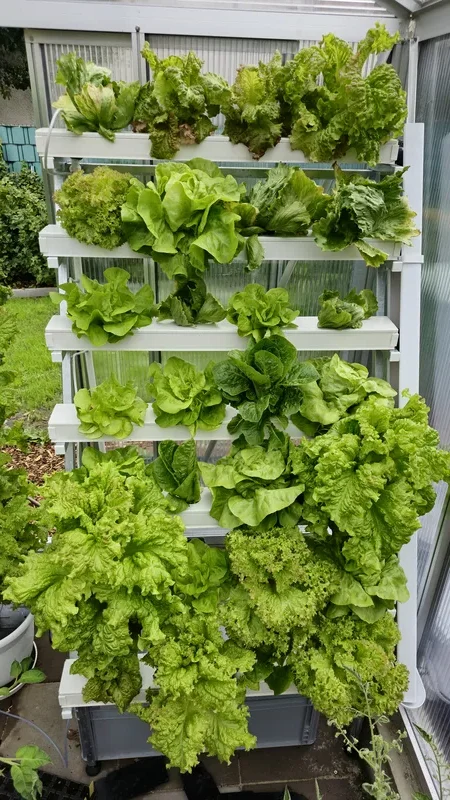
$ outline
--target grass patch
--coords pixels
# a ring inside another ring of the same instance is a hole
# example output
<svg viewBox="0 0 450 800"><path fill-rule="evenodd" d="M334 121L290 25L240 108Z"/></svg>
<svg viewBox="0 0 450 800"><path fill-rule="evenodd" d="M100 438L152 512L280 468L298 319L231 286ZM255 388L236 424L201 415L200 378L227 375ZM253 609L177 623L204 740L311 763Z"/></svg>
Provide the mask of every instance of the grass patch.
<svg viewBox="0 0 450 800"><path fill-rule="evenodd" d="M55 403L60 402L61 394L61 365L51 362L51 355L46 346L44 332L48 321L55 312L55 307L48 296L34 299L22 298L11 298L5 306L15 315L18 325L18 331L14 340L5 357L5 366L17 373L16 393L17 397L18 417L24 420L26 426L40 432L46 429L48 418Z"/></svg>

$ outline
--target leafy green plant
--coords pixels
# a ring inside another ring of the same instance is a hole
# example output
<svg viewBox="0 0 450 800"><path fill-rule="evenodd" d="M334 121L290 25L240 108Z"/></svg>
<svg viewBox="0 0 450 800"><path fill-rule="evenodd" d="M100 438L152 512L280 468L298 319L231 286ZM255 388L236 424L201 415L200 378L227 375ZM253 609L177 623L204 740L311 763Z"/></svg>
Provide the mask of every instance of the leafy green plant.
<svg viewBox="0 0 450 800"><path fill-rule="evenodd" d="M48 478L44 487L42 513L49 526L55 529L51 544L42 552L29 555L18 577L8 579L7 598L18 604L26 604L35 616L38 633L51 629L55 648L63 651L78 650L78 657L71 671L88 677L83 698L116 703L120 709L125 710L141 686L138 651L162 636L160 625L172 601L172 586L178 573L187 562L187 542L181 520L169 514L170 504L163 496L153 478L147 473L143 458L136 459L133 449L126 448L125 458L107 453L99 459L83 455L83 468L68 473L60 472Z"/></svg>
<svg viewBox="0 0 450 800"><path fill-rule="evenodd" d="M43 750L36 746L29 745L18 748L14 758L0 757L0 762L6 766L10 766L10 772L14 787L23 800L38 800L42 792L43 786L37 770L41 767L51 762L50 758ZM5 774L1 770L0 774Z"/></svg>
<svg viewBox="0 0 450 800"><path fill-rule="evenodd" d="M181 425L187 426L192 435L199 428L203 430L213 430L221 425L225 416L225 406L222 396L215 383L213 376L212 362L202 371L198 370L191 364L177 357L170 357L163 367L156 362L150 365L150 377L152 381L148 389L155 401L152 406L156 416L156 423L162 427Z"/></svg>
<svg viewBox="0 0 450 800"><path fill-rule="evenodd" d="M349 44L332 34L324 36L319 44L299 51L284 67L281 92L283 119L290 134L291 148L302 150L311 161L329 161L342 157L352 147L358 159L373 164L377 163L381 144L401 134L406 117L406 96L394 67L387 64L378 65L363 78L364 66L369 56L391 49L399 39L399 34L390 35L384 25L376 24L359 44L355 53Z"/></svg>
<svg viewBox="0 0 450 800"><path fill-rule="evenodd" d="M77 415L81 423L79 427L80 432L92 440L105 436L120 439L125 439L130 435L135 425L144 426L147 403L137 396L137 392L132 382L122 385L113 374L111 377L92 390L85 388L78 390L74 398Z"/></svg>
<svg viewBox="0 0 450 800"><path fill-rule="evenodd" d="M446 784L450 778L450 766L441 753L437 744L431 734L416 724L413 726L431 751L431 755L425 755L425 759L430 766L434 780L436 780L439 800L446 800L448 797L448 792ZM414 800L431 800L428 795L421 793L414 793Z"/></svg>
<svg viewBox="0 0 450 800"><path fill-rule="evenodd" d="M320 295L319 300L320 307L318 317L318 328L360 328L364 319L367 319L377 313L378 309L378 303L374 294L371 290L363 289L358 293L354 288L342 299L337 291L326 290Z"/></svg>
<svg viewBox="0 0 450 800"><path fill-rule="evenodd" d="M65 87L66 93L53 103L53 107L61 110L61 114L67 128L75 134L81 134L88 131L96 131L110 141L114 141L116 131L126 128L133 118L136 100L140 89L140 82L126 83L122 81L116 82L111 79L111 71L105 67L98 66L92 62L86 62L73 52L61 56L57 61L58 70L56 76L56 83Z"/></svg>
<svg viewBox="0 0 450 800"><path fill-rule="evenodd" d="M255 184L250 193L249 197L250 203L258 209L258 213L254 225L243 232L248 233L268 232L278 236L302 236L306 235L313 222L325 215L330 199L329 195L325 194L323 188L310 179L301 168L280 164L268 171L266 179Z"/></svg>
<svg viewBox="0 0 450 800"><path fill-rule="evenodd" d="M35 285L52 285L54 281L54 271L48 269L46 259L41 255L39 247L39 232L47 223L47 214L42 181L39 175L24 165L20 174L0 170L0 281L12 286ZM0 163L2 158L0 144Z"/></svg>
<svg viewBox="0 0 450 800"><path fill-rule="evenodd" d="M256 208L241 201L246 189L230 175L224 176L216 164L201 158L196 158L187 163L166 163L157 165L155 171L155 182L149 182L146 186L136 179L132 179L126 202L122 207L123 228L128 242L133 250L152 256L170 278L181 275L190 277L193 268L201 273L205 270L210 258L219 263L229 263L245 245L245 239L239 232L240 227L248 227L249 222L256 217Z"/></svg>
<svg viewBox="0 0 450 800"><path fill-rule="evenodd" d="M264 527L265 531L276 525L292 525L298 522L301 512L301 507L297 500L304 490L304 486L291 471L291 455L293 446L285 434L274 433L263 445L240 449L221 459L216 464L198 463L204 483L211 491L213 499L210 514L222 527L231 529L245 525L252 527Z"/></svg>
<svg viewBox="0 0 450 800"><path fill-rule="evenodd" d="M369 623L384 615L386 607L393 608L395 601L407 599L406 580L396 555L420 526L419 517L433 508L435 497L433 482L450 479L450 454L438 449L439 436L428 424L428 410L423 400L416 395L402 408L393 408L374 396L363 402L347 417L334 424L329 431L311 440L302 440L292 457L292 470L306 487L303 497L302 516L310 531L322 539L323 546L346 571L346 578L332 602L338 607L334 612L338 615L345 614L350 609Z"/></svg>
<svg viewBox="0 0 450 800"><path fill-rule="evenodd" d="M257 342L263 339L266 335L277 334L283 335L283 329L296 327L294 320L300 312L290 307L289 294L285 288L274 288L267 291L261 284L248 284L243 291L237 292L231 297L228 306L227 320L237 326L238 334L243 337L250 336Z"/></svg>
<svg viewBox="0 0 450 800"><path fill-rule="evenodd" d="M14 690L21 684L35 684L43 682L46 676L40 669L32 668L33 661L33 657L29 656L20 662L16 660L12 662L10 674L12 679L12 683L8 686L0 687L0 697L9 697Z"/></svg>
<svg viewBox="0 0 450 800"><path fill-rule="evenodd" d="M323 251L339 251L352 244L356 246L362 257L369 266L378 267L386 261L387 254L375 247L367 240L372 238L403 243L407 245L411 244L411 239L419 233L413 222L415 214L409 207L407 199L403 196L402 179L405 170L401 170L391 175L387 175L378 182L363 177L344 172L335 166L336 182L331 201L328 205L324 216L313 224L312 230L316 242Z"/></svg>
<svg viewBox="0 0 450 800"><path fill-rule="evenodd" d="M259 62L258 66L241 66L238 70L235 82L222 101L221 109L225 116L224 134L235 144L244 143L255 158L259 158L270 148L276 145L280 138L282 129L280 104L278 98L278 91L282 73L282 60L278 51L268 63Z"/></svg>
<svg viewBox="0 0 450 800"><path fill-rule="evenodd" d="M95 168L92 173L85 173L81 170L72 173L64 182L61 188L55 192L55 199L58 204L57 217L69 235L86 244L93 244L110 250L126 242L121 220L121 206L125 202L130 183L131 176L105 166Z"/></svg>
<svg viewBox="0 0 450 800"><path fill-rule="evenodd" d="M227 555L223 550L208 545L200 539L191 539L188 544L188 565L187 572L180 575L177 581L177 586L182 594L188 595L194 609L200 612L212 613L216 610L221 599L227 599L227 594L224 594L224 590L230 580L230 576Z"/></svg>
<svg viewBox="0 0 450 800"><path fill-rule="evenodd" d="M51 298L57 305L63 300L67 301L67 314L72 323L72 330L78 337L87 336L94 346L101 346L109 342L116 342L128 335L132 335L133 328L149 325L156 313L153 291L149 285L144 286L135 294L126 286L130 275L127 271L119 268L109 268L104 270L105 283L101 284L96 280L89 279L85 274L81 276L82 290L74 283L67 283L60 286L64 294L51 293Z"/></svg>
<svg viewBox="0 0 450 800"><path fill-rule="evenodd" d="M359 683L364 700L364 716L369 724L370 747L360 747L355 737L351 736L341 724L332 722L329 724L335 724L337 728L337 735L342 737L348 751L354 753L367 764L373 775L373 783L364 783L362 787L366 794L378 800L400 800L400 795L393 789L391 780L385 771L385 765L390 763L390 753L394 750L402 753L402 740L406 737L406 733L398 732L397 737L390 741L386 740L377 730L378 725L389 721L385 715L376 712L371 694L371 688L369 683L364 681L358 673L350 670L354 675L355 680Z"/></svg>
<svg viewBox="0 0 450 800"><path fill-rule="evenodd" d="M158 320L172 320L178 325L186 327L198 324L207 324L219 322L226 317L226 311L218 300L207 291L205 281L193 271L188 276L176 276L174 292L161 302L158 308Z"/></svg>
<svg viewBox="0 0 450 800"><path fill-rule="evenodd" d="M317 614L324 611L334 591L339 585L339 570L327 559L318 557L308 545L307 539L297 527L273 527L268 529L264 527L251 530L239 529L231 531L226 537L226 548L229 556L231 570L238 580L221 612L227 632L234 640L260 653L259 668L266 667L264 679L277 695L282 692L292 683L292 672L290 667L284 665L285 656L289 651L292 632L296 631L298 636L309 636Z"/></svg>
<svg viewBox="0 0 450 800"><path fill-rule="evenodd" d="M181 146L198 144L217 128L209 118L218 114L230 91L227 81L217 74L201 72L203 62L191 51L185 56L172 55L164 59L160 59L146 42L141 53L151 68L153 80L141 87L134 115L134 129L139 132L148 131L151 141L151 157L158 159L172 159Z"/></svg>
<svg viewBox="0 0 450 800"><path fill-rule="evenodd" d="M293 631L292 647L286 661L292 669L293 679L299 691L310 698L316 709L338 726L346 726L357 716L364 716L366 712L366 690L370 693L372 710L375 715L390 715L398 708L408 684L408 669L403 665L395 662L394 649L400 638L398 627L390 612L386 612L380 619L372 623L365 622L350 614L338 619L329 619L320 615L315 619L306 641L302 632ZM364 688L362 687L359 675L364 676Z"/></svg>
<svg viewBox="0 0 450 800"><path fill-rule="evenodd" d="M200 500L200 475L197 460L196 448L194 440L189 440L178 445L169 439L160 443L158 447L158 457L151 463L151 471L153 476L162 490L167 491L176 504L179 510L186 508L189 504L196 503Z"/></svg>
<svg viewBox="0 0 450 800"><path fill-rule="evenodd" d="M16 28L2 27L0 31L0 95L4 98L10 98L12 89L24 90L28 88L30 83L23 28Z"/></svg>

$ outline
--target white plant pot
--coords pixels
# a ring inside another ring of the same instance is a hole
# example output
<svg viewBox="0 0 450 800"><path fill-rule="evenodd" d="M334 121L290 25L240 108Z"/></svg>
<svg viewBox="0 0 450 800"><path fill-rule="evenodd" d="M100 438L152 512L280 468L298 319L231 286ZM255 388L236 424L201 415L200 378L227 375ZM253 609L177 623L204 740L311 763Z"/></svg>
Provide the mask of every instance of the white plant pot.
<svg viewBox="0 0 450 800"><path fill-rule="evenodd" d="M25 608L14 609L8 605L4 604L0 606L0 628L10 627L15 629L5 637L0 639L0 686L4 686L11 681L11 666L14 660L20 661L31 655L33 649L34 633L34 616Z"/></svg>

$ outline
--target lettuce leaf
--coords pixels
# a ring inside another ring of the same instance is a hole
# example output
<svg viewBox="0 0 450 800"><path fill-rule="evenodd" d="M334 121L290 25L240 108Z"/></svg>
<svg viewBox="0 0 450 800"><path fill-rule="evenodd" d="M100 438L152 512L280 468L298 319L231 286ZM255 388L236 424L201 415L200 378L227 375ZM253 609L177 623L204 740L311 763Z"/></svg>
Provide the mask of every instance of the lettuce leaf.
<svg viewBox="0 0 450 800"><path fill-rule="evenodd" d="M292 669L296 686L300 692L311 698L315 708L339 725L348 725L355 716L364 716L365 703L361 682L367 686L374 715L390 715L396 711L408 686L408 671L404 665L395 663L394 649L400 638L399 630L391 614L385 611L378 621L367 623L351 614L339 619L330 620L324 617L319 617L309 638L294 633L294 642L288 661Z"/></svg>
<svg viewBox="0 0 450 800"><path fill-rule="evenodd" d="M241 66L238 70L231 92L225 95L221 104L221 109L225 116L224 132L233 144L244 143L256 159L262 157L266 150L276 145L280 138L282 129L281 112L278 96L279 83L282 75L282 57L277 51L268 63L260 62L258 66Z"/></svg>
<svg viewBox="0 0 450 800"><path fill-rule="evenodd" d="M158 164L155 171L155 182L149 182L146 186L137 179L131 180L126 202L122 207L122 218L125 235L132 249L152 256L170 278L192 275L192 269L202 273L206 268L210 258L219 263L229 263L244 246L245 240L240 231L241 214L247 219L250 211L256 216L256 209L249 204L240 202L245 192L244 184L238 184L232 175L224 176L216 165L203 159L197 158L185 164Z"/></svg>
<svg viewBox="0 0 450 800"><path fill-rule="evenodd" d="M257 343L267 335L276 334L283 335L283 329L297 327L293 321L298 315L300 311L290 308L289 293L285 288L274 288L267 291L261 284L248 284L243 290L234 294L229 301L227 317L228 321L236 325L240 336L251 336Z"/></svg>
<svg viewBox="0 0 450 800"><path fill-rule="evenodd" d="M74 396L74 402L80 422L79 431L91 440L105 436L120 439L125 439L130 435L135 425L144 426L147 403L137 396L137 392L131 381L124 385L120 384L115 375L112 376L94 389L81 388Z"/></svg>
<svg viewBox="0 0 450 800"><path fill-rule="evenodd" d="M190 440L177 445L174 441L166 440L158 444L158 456L150 466L151 473L161 489L166 491L177 503L178 510L182 510L192 503L197 503L200 499L200 475L198 466L195 442Z"/></svg>
<svg viewBox="0 0 450 800"><path fill-rule="evenodd" d="M286 434L281 434L278 438L273 437L266 439L262 446L244 447L233 454L220 459L215 465L199 462L199 466L204 483L211 491L213 501L210 513L222 527L231 529L244 525L256 527L264 523L264 528L268 529L279 522L283 525L288 520L294 525L300 517L301 507L297 501L305 487L292 472L290 459L292 446Z"/></svg>
<svg viewBox="0 0 450 800"><path fill-rule="evenodd" d="M111 81L111 70L85 61L72 52L61 56L57 61L56 83L65 86L67 93L52 104L54 108L60 109L67 128L78 135L89 131L96 131L109 140L114 141L115 131L123 129L133 120L136 101L140 90L140 85L138 81L130 83Z"/></svg>
<svg viewBox="0 0 450 800"><path fill-rule="evenodd" d="M109 342L116 342L128 335L132 335L133 328L149 325L156 313L153 291L149 285L145 285L134 295L126 284L131 274L120 268L107 268L103 274L106 282L102 284L83 275L81 277L82 290L74 283L61 284L64 294L51 293L51 300L57 304L65 300L67 304L67 315L72 322L72 330L78 337L87 336L94 346L101 346Z"/></svg>
<svg viewBox="0 0 450 800"><path fill-rule="evenodd" d="M368 57L391 49L399 39L399 34L390 35L385 26L377 23L359 44L355 54L349 44L332 34L324 36L319 44L301 50L284 66L281 92L283 112L292 148L302 150L310 160L330 162L345 155L350 148L356 149L357 160L376 165L379 158L380 145L400 135L406 118L406 96L398 76L391 65L383 64L376 67L364 78L363 71Z"/></svg>
<svg viewBox="0 0 450 800"><path fill-rule="evenodd" d="M70 236L87 244L94 244L107 249L112 249L119 246L125 242L121 219L121 206L125 202L130 183L131 175L119 172L108 167L97 167L91 174L78 170L67 177L60 189L55 192L55 199L58 205L57 218Z"/></svg>
<svg viewBox="0 0 450 800"><path fill-rule="evenodd" d="M182 145L198 144L217 128L209 118L218 114L221 104L225 102L230 92L227 81L219 75L212 73L202 74L202 62L192 50L185 56L172 55L161 60L146 42L140 54L147 60L152 72L152 80L141 88L139 94L134 115L134 129L140 132L148 131L151 141L151 157L158 159L172 159Z"/></svg>
<svg viewBox="0 0 450 800"><path fill-rule="evenodd" d="M378 303L374 294L371 290L363 289L359 293L353 288L346 297L341 299L338 291L325 290L319 297L320 310L318 316L318 328L358 328L362 327L362 321L377 313L378 309Z"/></svg>
<svg viewBox="0 0 450 800"><path fill-rule="evenodd" d="M326 215L314 223L312 229L316 242L323 251L339 251L354 243L369 266L378 267L388 258L384 252L373 247L366 239L371 238L411 244L411 238L419 234L413 223L415 213L410 208L406 199L402 194L402 177L405 170L401 170L376 182L358 175L346 174L335 165L336 182L331 201L326 210Z"/></svg>
<svg viewBox="0 0 450 800"><path fill-rule="evenodd" d="M201 324L212 324L220 321L226 317L226 311L218 300L211 294L207 290L205 281L191 269L188 276L176 276L175 285L175 291L162 301L158 308L158 320L172 320L178 325L185 327Z"/></svg>
<svg viewBox="0 0 450 800"><path fill-rule="evenodd" d="M258 208L256 225L265 231L280 236L301 236L306 235L313 221L322 217L330 200L329 196L325 194L323 188L310 179L300 168L280 164L270 169L265 180L257 182L250 193L250 203Z"/></svg>
<svg viewBox="0 0 450 800"><path fill-rule="evenodd" d="M156 416L156 423L162 427L168 427L178 425L185 425L193 435L199 427L202 430L213 430L221 425L225 416L225 406L221 393L218 389L213 377L212 362L202 371L197 370L193 365L177 357L170 357L162 368L158 362L151 364L149 372L152 382L149 387L150 394L155 400L152 406Z"/></svg>

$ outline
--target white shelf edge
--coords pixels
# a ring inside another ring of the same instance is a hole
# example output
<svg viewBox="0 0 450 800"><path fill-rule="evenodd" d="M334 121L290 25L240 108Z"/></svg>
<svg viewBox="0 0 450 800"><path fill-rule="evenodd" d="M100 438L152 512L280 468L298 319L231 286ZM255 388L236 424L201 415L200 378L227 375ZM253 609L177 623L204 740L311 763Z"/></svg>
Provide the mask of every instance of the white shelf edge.
<svg viewBox="0 0 450 800"><path fill-rule="evenodd" d="M235 326L225 320L219 323L208 325L199 325L191 328L177 325L173 322L159 322L153 321L151 325L135 330L133 334L116 343L108 343L101 347L95 347L86 336L79 338L72 331L72 323L68 317L61 315L54 315L50 320L46 328L45 335L47 347L52 352L105 351L128 352L207 352L228 351L232 349L245 350L250 342L250 337L239 337ZM298 317L295 321L297 329L285 329L285 336L299 351L390 350L396 347L398 340L398 330L387 316L375 316L363 321L362 328L337 330L317 328L317 317L310 317Z"/></svg>
<svg viewBox="0 0 450 800"><path fill-rule="evenodd" d="M47 157L98 158L108 160L151 160L150 151L150 141L147 133L117 132L114 142L110 142L99 134L91 132L77 135L63 129L54 129L51 133ZM259 163L243 144L233 145L225 135L211 135L199 144L182 146L172 160L177 161L188 161L193 158L200 157L214 161ZM260 160L261 163L276 163L280 161L307 164L317 167L317 163L309 161L302 151L291 150L289 139L284 138L274 147L269 149ZM380 148L379 165L394 165L398 154L398 140L391 140ZM36 146L39 156L43 157L49 134L49 128L41 128L36 131ZM350 150L338 163L359 164L355 152Z"/></svg>
<svg viewBox="0 0 450 800"><path fill-rule="evenodd" d="M308 261L315 260L330 261L363 261L362 256L353 244L343 250L334 252L322 251L315 242L312 236L300 237L269 237L260 236L260 241L264 248L266 261ZM109 251L98 246L85 244L69 236L61 226L52 224L43 228L39 235L39 244L41 253L46 257L70 257L116 259L148 259L147 255L136 253L126 243ZM388 261L399 259L401 251L401 244L394 242L382 242L378 240L370 239L369 244L386 252ZM245 261L245 253L241 251L233 261Z"/></svg>
<svg viewBox="0 0 450 800"><path fill-rule="evenodd" d="M64 712L74 708L85 707L99 707L107 705L111 706L114 704L95 701L84 702L82 695L83 688L86 683L86 678L80 675L70 673L71 666L76 659L67 658L64 663L58 693L58 700L64 716ZM145 694L147 689L156 685L153 680L154 672L153 668L141 662L140 663L140 669L142 680L142 687L138 695L135 697L133 702L146 702ZM265 682L260 682L260 690L247 690L247 697L267 697L274 696L273 692ZM287 695L296 695L298 692L295 686L292 685L282 694Z"/></svg>
<svg viewBox="0 0 450 800"><path fill-rule="evenodd" d="M105 442L112 441L124 445L128 442L139 442L171 440L180 441L185 441L192 438L187 428L182 425L164 428L156 424L154 413L150 404L147 409L145 422L143 426L135 426L129 437L124 440L119 440L113 437L103 437L93 440L82 434L78 430L80 423L77 416L75 404L55 404L48 423L48 431L50 440L56 444L62 442ZM212 431L198 430L193 438L197 441L231 441L234 437L227 430L227 424L236 414L235 409L227 408L224 422L216 429ZM300 438L301 434L295 426L290 424L285 431L295 438Z"/></svg>

